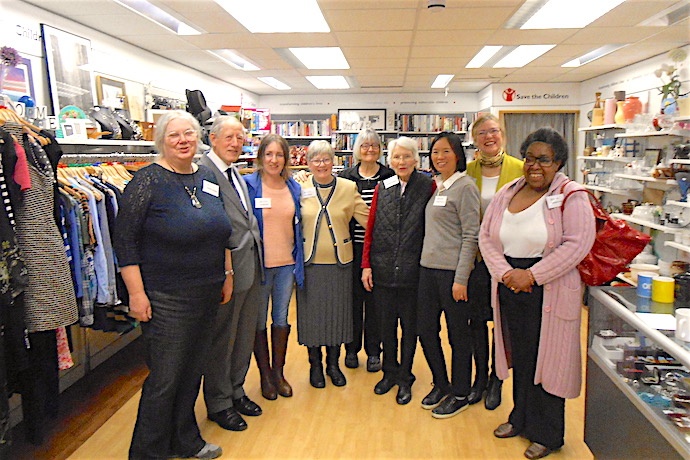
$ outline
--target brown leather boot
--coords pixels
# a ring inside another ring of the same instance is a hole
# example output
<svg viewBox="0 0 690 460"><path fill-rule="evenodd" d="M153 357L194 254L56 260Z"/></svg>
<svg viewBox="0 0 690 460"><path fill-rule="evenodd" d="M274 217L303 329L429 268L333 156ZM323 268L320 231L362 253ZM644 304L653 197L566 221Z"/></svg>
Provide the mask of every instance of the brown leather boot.
<svg viewBox="0 0 690 460"><path fill-rule="evenodd" d="M277 391L272 379L272 374L269 359L268 342L266 329L261 331L257 331L255 335L254 352L255 357L260 373L260 378L261 392L263 397L269 400L273 400L277 399Z"/></svg>
<svg viewBox="0 0 690 460"><path fill-rule="evenodd" d="M272 357L272 371L273 381L277 389L278 394L284 397L291 397L293 393L290 385L285 379L283 375L283 367L284 369L288 338L291 329L290 325L284 326L279 326L271 325Z"/></svg>

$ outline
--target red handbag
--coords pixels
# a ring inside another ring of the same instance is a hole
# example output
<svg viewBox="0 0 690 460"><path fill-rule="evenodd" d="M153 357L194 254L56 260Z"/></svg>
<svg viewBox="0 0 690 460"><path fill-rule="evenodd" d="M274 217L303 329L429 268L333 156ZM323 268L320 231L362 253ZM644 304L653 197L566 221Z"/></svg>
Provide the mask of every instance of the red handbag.
<svg viewBox="0 0 690 460"><path fill-rule="evenodd" d="M577 267L580 273L582 281L589 286L598 286L612 281L644 248L651 240L651 236L632 228L626 221L612 218L604 209L601 203L592 193L585 189L579 189L568 192L564 197L561 207L563 211L567 198L572 194L578 192L584 192L588 194L596 222L596 238L590 251ZM566 184L561 189L562 194Z"/></svg>

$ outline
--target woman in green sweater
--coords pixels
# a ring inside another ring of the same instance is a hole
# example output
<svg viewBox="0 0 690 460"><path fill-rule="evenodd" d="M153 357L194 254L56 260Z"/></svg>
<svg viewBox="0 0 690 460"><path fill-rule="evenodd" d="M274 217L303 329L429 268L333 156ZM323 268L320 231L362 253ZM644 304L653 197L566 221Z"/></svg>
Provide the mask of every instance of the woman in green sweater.
<svg viewBox="0 0 690 460"><path fill-rule="evenodd" d="M493 346L492 350L492 369L490 378L488 369L489 357L488 321L492 319L490 300L490 277L487 267L478 253L478 259L467 283L470 308L470 329L472 337L472 350L475 366L475 378L468 399L469 404L479 403L486 392L485 408L493 410L500 405L502 381L497 378L495 368ZM474 145L478 148L476 159L467 165L467 175L475 179L480 192L482 216L496 192L509 182L523 175L523 160L508 155L504 150L504 130L495 115L487 114L479 117L474 123L471 129Z"/></svg>

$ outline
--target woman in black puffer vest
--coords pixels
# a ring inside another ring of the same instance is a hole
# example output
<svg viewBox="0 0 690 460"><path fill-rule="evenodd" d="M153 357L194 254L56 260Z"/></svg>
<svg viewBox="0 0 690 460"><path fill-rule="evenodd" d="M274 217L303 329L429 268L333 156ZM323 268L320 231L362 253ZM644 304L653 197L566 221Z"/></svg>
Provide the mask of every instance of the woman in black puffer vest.
<svg viewBox="0 0 690 460"><path fill-rule="evenodd" d="M425 207L435 188L435 184L431 178L415 169L419 159L416 141L405 136L392 141L389 145L388 162L397 175L378 183L373 197L368 225L365 237L362 266L362 282L366 291L372 291L375 282L374 299L380 314L380 322L383 345L383 378L374 388L375 393L381 395L387 393L395 384L399 386L396 400L398 404L407 404L411 399L411 386L415 379L412 373L412 366L417 340L416 323L417 295L419 272L419 264L424 236L424 223ZM402 328L401 349L401 359L398 363L398 340L397 335L398 319Z"/></svg>

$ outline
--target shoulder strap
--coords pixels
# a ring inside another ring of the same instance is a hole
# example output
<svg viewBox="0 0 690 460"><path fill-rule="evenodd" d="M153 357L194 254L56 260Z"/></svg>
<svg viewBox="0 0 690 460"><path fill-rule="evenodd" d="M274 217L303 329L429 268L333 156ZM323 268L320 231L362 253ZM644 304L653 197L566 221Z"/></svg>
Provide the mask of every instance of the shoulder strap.
<svg viewBox="0 0 690 460"><path fill-rule="evenodd" d="M589 201L594 213L596 218L607 220L609 220L610 216L606 210L603 207L600 201L593 193L586 189L582 188L577 188L567 193L564 197L561 206L561 211L564 211L565 203L568 197L574 193L581 192L587 193L589 197ZM565 186L572 181L569 181L562 185L560 190L563 195Z"/></svg>

